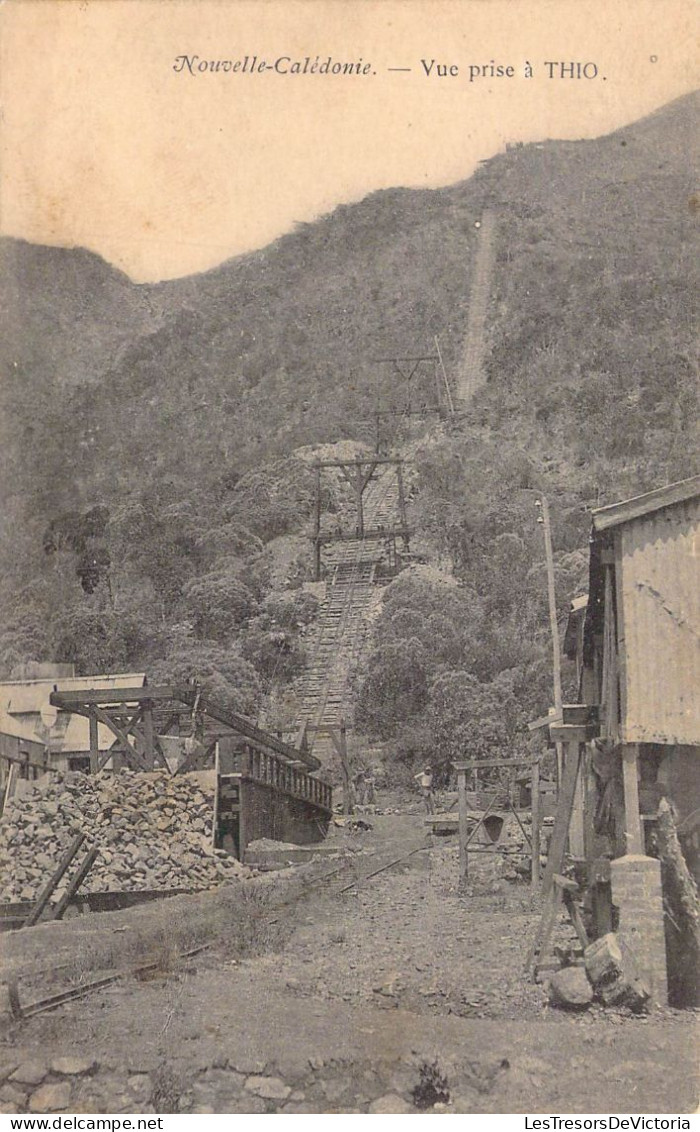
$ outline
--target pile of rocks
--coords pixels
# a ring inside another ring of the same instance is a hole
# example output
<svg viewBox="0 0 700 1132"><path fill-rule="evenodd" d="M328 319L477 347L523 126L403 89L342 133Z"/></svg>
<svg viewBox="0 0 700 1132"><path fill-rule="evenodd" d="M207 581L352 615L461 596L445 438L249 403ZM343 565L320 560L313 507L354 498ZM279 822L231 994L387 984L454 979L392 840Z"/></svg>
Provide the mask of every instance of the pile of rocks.
<svg viewBox="0 0 700 1132"><path fill-rule="evenodd" d="M77 833L86 834L85 850L93 846L99 850L96 861L81 888L81 892L138 891L153 889L204 890L249 873L237 860L212 847L213 796L194 779L186 776L171 777L166 771L135 773L123 770L120 774L91 776L76 772L48 776L33 784L26 783L22 792L8 803L0 821L0 901L34 900ZM64 879L52 899L59 899L68 881ZM75 868L84 855L82 849L76 859Z"/></svg>
<svg viewBox="0 0 700 1132"><path fill-rule="evenodd" d="M584 1010L596 999L606 1006L625 1007L635 1013L639 1013L647 1009L651 998L650 989L641 973L631 949L613 933L608 933L590 944L584 951L583 964L565 967L553 976L549 985L549 999L551 1004L565 1009Z"/></svg>

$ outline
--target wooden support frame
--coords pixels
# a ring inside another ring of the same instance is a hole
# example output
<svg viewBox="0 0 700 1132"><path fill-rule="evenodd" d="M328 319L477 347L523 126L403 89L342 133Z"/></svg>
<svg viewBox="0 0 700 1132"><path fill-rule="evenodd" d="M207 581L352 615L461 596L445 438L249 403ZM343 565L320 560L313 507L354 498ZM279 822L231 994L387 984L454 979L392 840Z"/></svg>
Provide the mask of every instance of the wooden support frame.
<svg viewBox="0 0 700 1132"><path fill-rule="evenodd" d="M508 808L514 813L531 851L532 859L532 870L531 886L534 892L539 889L539 850L540 846L539 825L539 759L524 758L509 759L468 760L452 763L457 773L459 814L459 874L458 891L465 892L468 881L468 847L475 834L485 820L496 807L495 798L481 816L474 828L468 833L467 777L470 772L485 768L514 767L532 765L532 839L528 838L512 803L508 798Z"/></svg>
<svg viewBox="0 0 700 1132"><path fill-rule="evenodd" d="M407 524L402 473L403 459L396 457L383 457L375 455L345 460L318 461L312 465L314 472L314 507L311 539L314 547L314 576L316 581L321 581L322 569L322 549L324 545L336 542L347 542L371 539L387 539L401 537L408 553L411 532ZM321 471L327 468L337 468L354 491L357 516L355 531L351 533L324 534L321 529L322 504ZM400 525L388 528L365 528L364 515L364 494L379 465L396 467Z"/></svg>
<svg viewBox="0 0 700 1132"><path fill-rule="evenodd" d="M60 859L56 868L40 892L36 902L23 926L28 927L37 923L57 886L86 839L84 833L78 833Z"/></svg>
<svg viewBox="0 0 700 1132"><path fill-rule="evenodd" d="M95 709L96 718L111 730L130 755L135 752L134 757L141 770L146 759L147 746L143 734L133 734L134 743L129 742L129 734L135 730L142 711L151 703L151 711L155 706L184 705L193 713L221 724L230 731L289 763L304 765L309 770L318 770L321 765L319 760L305 749L293 747L276 736L263 730L244 716L220 705L202 693L200 686L194 683L184 685L142 686L134 688L106 689L87 689L79 691L59 691L56 686L50 696L50 703L59 708L89 717L91 708ZM125 730L109 716L109 708L123 710L125 705L129 705L135 714ZM154 735L154 758L164 758ZM172 710L169 720L184 713L184 707Z"/></svg>
<svg viewBox="0 0 700 1132"><path fill-rule="evenodd" d="M60 920L63 916L68 905L86 878L92 867L99 853L98 848L92 848L87 854L76 872L69 882L65 891L53 910L50 919L53 920Z"/></svg>

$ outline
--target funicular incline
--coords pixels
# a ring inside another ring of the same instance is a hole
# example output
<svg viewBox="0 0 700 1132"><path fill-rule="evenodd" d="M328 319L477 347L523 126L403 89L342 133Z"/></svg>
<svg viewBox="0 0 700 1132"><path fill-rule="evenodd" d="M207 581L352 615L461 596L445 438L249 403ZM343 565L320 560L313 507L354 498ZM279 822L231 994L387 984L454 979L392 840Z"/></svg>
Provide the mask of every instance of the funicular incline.
<svg viewBox="0 0 700 1132"><path fill-rule="evenodd" d="M367 635L374 598L374 585L377 568L391 552L388 546L394 536L396 515L403 512L401 481L390 463L376 468L376 477L369 481L362 498L362 536L344 539L333 544L326 553L326 594L320 612L314 649L308 669L300 688L299 725L307 728L309 745L325 767L335 760L335 747L330 733L352 719L350 676Z"/></svg>
<svg viewBox="0 0 700 1132"><path fill-rule="evenodd" d="M373 600L373 586L377 568L387 554L387 540L400 534L408 551L408 532L400 461L396 461L396 476L391 472L391 462L379 463L362 487L361 463L358 459L356 478L348 474L351 461L346 462L343 473L356 492L358 511L358 538L343 536L325 551L326 595L321 609L313 657L300 688L299 726L306 729L307 740L325 767L334 760L335 745L330 732L351 720L350 676L368 631ZM466 333L455 389L457 402L464 407L485 380L486 324L496 252L497 213L486 208L480 222L470 291ZM320 482L317 478L316 549L316 577L320 581L322 541L320 517ZM402 360L412 362L411 377L421 361L442 361L439 354ZM322 466L343 467L343 460L316 464L318 477ZM372 457L364 457L365 466L371 465ZM408 377L397 364L398 375ZM402 359L382 359L399 363ZM448 398L453 409L448 386Z"/></svg>
<svg viewBox="0 0 700 1132"><path fill-rule="evenodd" d="M486 350L486 326L496 249L497 219L494 210L485 210L481 219L470 293L466 333L456 392L458 401L465 405L486 380L483 364Z"/></svg>

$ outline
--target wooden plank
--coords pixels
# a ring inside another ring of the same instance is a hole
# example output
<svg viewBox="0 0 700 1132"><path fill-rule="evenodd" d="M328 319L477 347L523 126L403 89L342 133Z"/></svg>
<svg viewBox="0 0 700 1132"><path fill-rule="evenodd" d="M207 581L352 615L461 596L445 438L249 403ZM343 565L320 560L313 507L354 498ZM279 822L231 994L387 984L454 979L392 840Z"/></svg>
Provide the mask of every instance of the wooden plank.
<svg viewBox="0 0 700 1132"><path fill-rule="evenodd" d="M564 891L564 902L580 943L584 951L588 947L590 942L578 907L570 892Z"/></svg>
<svg viewBox="0 0 700 1132"><path fill-rule="evenodd" d="M57 867L40 892L36 902L25 922L25 926L32 926L37 923L55 889L85 840L85 834L78 833L60 859Z"/></svg>
<svg viewBox="0 0 700 1132"><path fill-rule="evenodd" d="M170 700L179 698L177 686L156 686L147 685L135 687L116 689L85 689L81 691L62 691L54 690L49 697L51 705L73 711L77 707L82 707L88 704L116 705L126 703L135 705L145 700Z"/></svg>
<svg viewBox="0 0 700 1132"><path fill-rule="evenodd" d="M526 959L526 970L532 973L540 962L545 959L560 902L557 887L554 883L554 876L561 873L567 841L581 757L581 748L577 745L566 753L562 783L543 881L543 891L545 902L545 909L536 934Z"/></svg>
<svg viewBox="0 0 700 1132"><path fill-rule="evenodd" d="M494 768L516 766L527 766L533 761L531 756L524 758L473 760L462 762L453 762L452 765L458 772L462 769L469 771L477 769L488 768Z"/></svg>
<svg viewBox="0 0 700 1132"><path fill-rule="evenodd" d="M73 877L70 881L66 890L52 911L50 918L52 920L60 920L62 917L70 901L78 890L87 876L98 855L99 851L97 848L92 848L88 853Z"/></svg>
<svg viewBox="0 0 700 1132"><path fill-rule="evenodd" d="M2 809L0 809L0 816L4 811L5 807L15 794L17 778L19 772L16 764L13 759L10 765L7 776L3 793L2 802Z"/></svg>
<svg viewBox="0 0 700 1132"><path fill-rule="evenodd" d="M549 848L547 864L543 880L543 888L546 895L550 891L554 875L561 872L567 842L581 755L579 747L576 745L566 751L561 794L558 803L552 837Z"/></svg>
<svg viewBox="0 0 700 1132"><path fill-rule="evenodd" d="M528 723L528 730L532 732L548 727L553 723L562 722L562 718L555 713L540 717L532 722Z"/></svg>
<svg viewBox="0 0 700 1132"><path fill-rule="evenodd" d="M324 461L314 462L311 466L314 468L344 468L350 466L360 466L371 463L375 465L381 465L407 463L406 461L396 457L386 457L370 456L368 457L358 457L353 459Z"/></svg>

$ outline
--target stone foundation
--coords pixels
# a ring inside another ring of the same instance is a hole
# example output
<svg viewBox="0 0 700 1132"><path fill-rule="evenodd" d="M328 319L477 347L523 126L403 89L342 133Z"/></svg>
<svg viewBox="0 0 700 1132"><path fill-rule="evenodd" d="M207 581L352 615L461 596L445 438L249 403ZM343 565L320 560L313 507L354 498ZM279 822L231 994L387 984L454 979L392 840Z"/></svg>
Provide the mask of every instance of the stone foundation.
<svg viewBox="0 0 700 1132"><path fill-rule="evenodd" d="M621 857L611 861L612 902L619 910L618 936L633 952L641 973L649 983L653 1000L658 1005L666 1005L668 1000L667 969L660 862L653 858L635 854Z"/></svg>

